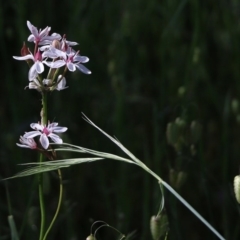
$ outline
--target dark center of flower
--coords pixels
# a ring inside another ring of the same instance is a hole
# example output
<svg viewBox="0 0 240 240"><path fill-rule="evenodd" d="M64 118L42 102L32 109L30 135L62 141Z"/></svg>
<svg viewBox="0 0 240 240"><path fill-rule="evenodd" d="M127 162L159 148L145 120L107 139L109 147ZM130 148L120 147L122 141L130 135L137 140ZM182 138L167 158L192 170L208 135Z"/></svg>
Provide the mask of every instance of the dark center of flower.
<svg viewBox="0 0 240 240"><path fill-rule="evenodd" d="M44 127L42 131L44 133L47 135L51 134L50 133L46 127Z"/></svg>

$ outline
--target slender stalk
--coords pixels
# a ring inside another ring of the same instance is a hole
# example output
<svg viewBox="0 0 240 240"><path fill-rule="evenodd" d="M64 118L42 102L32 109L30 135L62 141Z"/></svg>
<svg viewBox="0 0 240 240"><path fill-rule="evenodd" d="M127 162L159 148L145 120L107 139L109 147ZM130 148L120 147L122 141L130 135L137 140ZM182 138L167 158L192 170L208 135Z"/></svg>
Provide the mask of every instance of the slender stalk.
<svg viewBox="0 0 240 240"><path fill-rule="evenodd" d="M40 173L39 176L38 180L39 192L39 200L40 206L41 218L40 233L39 240L42 240L43 239L45 224L45 207L43 195L43 173ZM43 162L43 154L40 154L39 163Z"/></svg>
<svg viewBox="0 0 240 240"><path fill-rule="evenodd" d="M169 191L184 205L202 222L204 224L221 240L225 240L226 239L212 227L197 211L184 199L168 184L164 181L156 174L152 171L144 164L142 163L143 164L138 164L139 166L149 173L159 181L159 184L161 184Z"/></svg>
<svg viewBox="0 0 240 240"><path fill-rule="evenodd" d="M43 192L43 173L40 173L39 176L39 184L38 182L39 188L39 200L40 204L41 220L40 231L39 240L43 240L45 225L45 208ZM42 110L40 116L41 114L41 123L42 125L46 125L47 123L47 94L46 92L42 92ZM39 160L40 165L42 163L44 159L44 156L41 152Z"/></svg>
<svg viewBox="0 0 240 240"><path fill-rule="evenodd" d="M62 178L61 171L62 170L58 169L58 174L60 183L60 187L59 198L58 205L54 216L48 228L45 233L44 238L43 236L43 240L46 240L47 236L51 229L56 219L59 212L62 200L63 191Z"/></svg>

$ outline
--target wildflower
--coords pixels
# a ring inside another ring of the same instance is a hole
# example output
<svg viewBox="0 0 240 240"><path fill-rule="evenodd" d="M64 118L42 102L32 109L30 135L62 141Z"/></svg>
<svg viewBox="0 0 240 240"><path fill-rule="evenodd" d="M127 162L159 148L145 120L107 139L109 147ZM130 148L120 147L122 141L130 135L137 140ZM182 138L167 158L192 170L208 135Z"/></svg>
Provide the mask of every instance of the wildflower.
<svg viewBox="0 0 240 240"><path fill-rule="evenodd" d="M31 81L36 78L38 74L41 74L44 70L43 59L46 57L44 52L42 55L39 49L33 57L33 54L31 53L27 55L18 57L19 56L13 56L14 59L19 60L27 60L31 59L34 63L31 67L28 74L29 81Z"/></svg>
<svg viewBox="0 0 240 240"><path fill-rule="evenodd" d="M69 53L72 49L71 50L71 46L75 46L79 44L76 42L74 42L66 40L66 36L64 35L61 41L57 40L53 40L50 44L46 45L40 47L40 50L43 51L51 49L51 47L61 50L61 51Z"/></svg>
<svg viewBox="0 0 240 240"><path fill-rule="evenodd" d="M57 49L52 47L47 51L45 52L45 56L46 56L53 59L60 58L60 60L57 60L53 62L44 61L45 64L51 68L59 68L65 65L66 65L69 71L73 72L77 69L86 74L91 74L91 71L88 69L83 65L80 63L85 63L89 61L89 59L88 57L79 55L78 52L76 52L72 50L69 53L61 51Z"/></svg>
<svg viewBox="0 0 240 240"><path fill-rule="evenodd" d="M17 146L25 148L36 149L37 147L37 145L33 138L26 138L22 136L21 135L19 140L21 144L17 143L16 144Z"/></svg>
<svg viewBox="0 0 240 240"><path fill-rule="evenodd" d="M54 33L50 36L49 33L51 29L52 28L47 26L45 29L41 30L41 28L38 32L38 30L35 26L30 23L30 21L27 21L27 25L31 33L32 34L28 37L28 41L31 42L33 42L37 44L38 45L42 45L49 44L54 40L60 40L61 38L60 34Z"/></svg>
<svg viewBox="0 0 240 240"><path fill-rule="evenodd" d="M56 126L59 124L55 122L52 123L48 123L48 125L47 126L39 124L40 123L34 123L30 124L31 128L35 130L36 131L33 131L25 133L23 137L26 138L33 138L40 135L40 142L43 148L46 149L49 147L49 142L48 137L51 138L52 141L59 144L63 142L61 138L57 135L53 133L61 133L66 131L68 129L65 127Z"/></svg>

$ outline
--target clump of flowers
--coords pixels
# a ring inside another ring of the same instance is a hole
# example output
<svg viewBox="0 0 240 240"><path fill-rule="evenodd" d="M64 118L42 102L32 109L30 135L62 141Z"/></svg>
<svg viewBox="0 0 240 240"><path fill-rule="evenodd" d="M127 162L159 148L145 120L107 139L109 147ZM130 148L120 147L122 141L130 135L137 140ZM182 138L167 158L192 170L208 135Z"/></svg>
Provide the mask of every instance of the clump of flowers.
<svg viewBox="0 0 240 240"><path fill-rule="evenodd" d="M20 144L16 144L21 147L39 150L34 138L40 135L39 142L42 148L46 150L49 146L49 138L56 143L62 143L62 139L55 133L61 133L66 131L67 127L57 127L58 123L52 123L47 125L48 120L43 117L47 115L44 105L44 97L47 93L55 90L60 91L69 88L66 86L67 82L65 76L68 71L73 72L77 70L77 69L85 74L91 74L90 70L86 68L83 64L88 62L89 58L85 56L81 56L79 50L75 51L72 47L79 44L76 42L68 41L65 35L62 36L57 33L50 34L51 27L47 27L42 30L39 30L27 20L27 26L31 33L28 39L29 42L33 42L35 44L33 52L24 43L21 52L21 56L13 56L14 59L26 61L29 66L28 79L29 81L28 88L38 90L42 95L43 108L41 112L41 122L37 124L33 123L30 125L35 131L28 132L20 137ZM45 77L41 75L48 69L48 73Z"/></svg>

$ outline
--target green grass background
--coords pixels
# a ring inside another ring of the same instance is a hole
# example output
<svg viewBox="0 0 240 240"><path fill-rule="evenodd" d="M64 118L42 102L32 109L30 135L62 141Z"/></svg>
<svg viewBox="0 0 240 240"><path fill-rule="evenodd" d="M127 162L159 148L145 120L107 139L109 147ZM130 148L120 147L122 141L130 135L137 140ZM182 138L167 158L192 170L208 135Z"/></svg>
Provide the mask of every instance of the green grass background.
<svg viewBox="0 0 240 240"><path fill-rule="evenodd" d="M79 43L80 54L90 57L90 62L85 65L93 72L90 76L77 72L67 75L69 88L61 92L53 92L49 97L49 121L58 121L60 126L66 126L70 129L64 136L66 142L102 151L118 154L123 154L112 143L84 121L81 112L85 113L91 120L111 135L115 135L127 148L165 180L169 182L170 169L185 171L189 177L178 192L195 208L227 239L240 239L240 209L234 197L233 188L233 177L239 174L240 146L240 122L238 112L233 112L231 106L233 99L240 99L240 1L236 0L203 1L195 0L167 1L145 0L114 1L98 0L48 1L10 0L0 2L0 39L1 75L0 82L0 177L5 178L13 175L24 168L16 164L38 161L36 153L16 147L20 135L30 130L29 124L40 120L39 114L41 105L39 92L32 90L23 90L28 84L27 74L28 70L27 64L13 59L12 55L19 56L22 42L27 40L29 33L26 23L27 19L38 28L52 26L52 32L65 33L68 39ZM85 164L63 170L64 186L64 202L56 224L50 234L48 239L86 239L93 221L102 220L115 227L125 234L137 230L135 239L150 239L149 221L151 216L157 214L160 198L159 187L154 179L137 167L123 163L107 161ZM38 239L38 224L39 214L38 193L33 176L0 183L0 240L11 239L7 219L9 213L6 194L6 184L10 195L12 211L22 240ZM217 239L206 227L169 193L165 192L166 208L170 226L169 239ZM190 155L190 144L186 144L180 154L168 143L166 136L167 123L174 121L178 117L184 119L188 127L193 119L202 124L202 135L195 145L196 155ZM55 173L46 175L45 199L49 222L57 205L58 193L58 179ZM117 235L113 230L105 228L99 231L98 239L117 239ZM77 156L63 154L60 158ZM179 89L185 89L185 94L179 94Z"/></svg>

